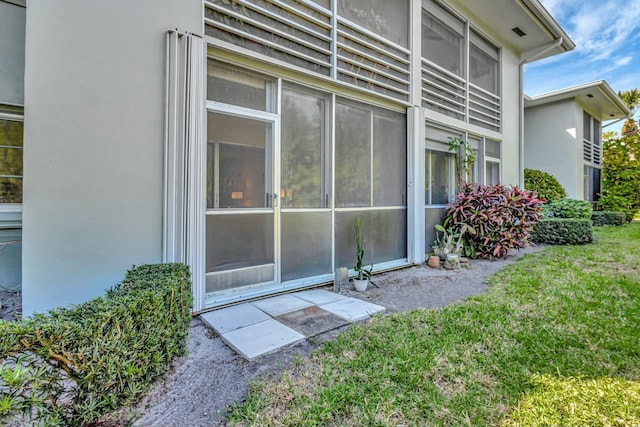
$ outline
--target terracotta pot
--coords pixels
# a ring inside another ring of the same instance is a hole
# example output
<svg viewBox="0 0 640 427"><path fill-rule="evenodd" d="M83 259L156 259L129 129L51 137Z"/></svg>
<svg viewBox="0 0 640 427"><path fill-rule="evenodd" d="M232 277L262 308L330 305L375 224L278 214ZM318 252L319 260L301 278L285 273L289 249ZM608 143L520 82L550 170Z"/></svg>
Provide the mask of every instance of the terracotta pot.
<svg viewBox="0 0 640 427"><path fill-rule="evenodd" d="M438 268L441 266L440 257L437 255L431 255L433 256L429 256L427 263L429 267L434 268Z"/></svg>

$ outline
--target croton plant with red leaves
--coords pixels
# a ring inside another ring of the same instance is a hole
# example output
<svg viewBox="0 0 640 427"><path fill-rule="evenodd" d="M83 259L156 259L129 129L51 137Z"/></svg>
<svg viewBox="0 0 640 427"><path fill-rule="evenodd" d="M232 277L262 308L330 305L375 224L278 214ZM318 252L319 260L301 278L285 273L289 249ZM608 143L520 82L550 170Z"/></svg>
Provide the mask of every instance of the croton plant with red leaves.
<svg viewBox="0 0 640 427"><path fill-rule="evenodd" d="M491 186L476 184L466 184L445 211L445 228L457 232L466 224L475 230L474 234L466 233L464 237L470 247L474 248L476 257L489 258L501 258L507 255L509 250L523 248L527 245L530 232L539 218L539 213L543 201L537 198L536 193L516 187L499 185Z"/></svg>

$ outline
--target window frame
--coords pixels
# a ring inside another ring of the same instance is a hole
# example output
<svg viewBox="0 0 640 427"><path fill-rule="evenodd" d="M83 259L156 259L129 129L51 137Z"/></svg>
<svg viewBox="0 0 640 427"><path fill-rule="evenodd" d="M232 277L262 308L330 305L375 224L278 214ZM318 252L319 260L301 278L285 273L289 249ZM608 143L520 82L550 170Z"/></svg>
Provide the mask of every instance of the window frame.
<svg viewBox="0 0 640 427"><path fill-rule="evenodd" d="M24 181L24 120L23 107L13 106L8 106L0 105L0 121L18 122L23 124L23 136L20 146L0 146L0 148L19 150L22 152L23 164L22 170L20 175L0 175L0 178L18 178ZM13 212L22 210L22 202L17 203L13 202L8 202L6 203L0 202L0 214L5 211L9 211ZM19 198L23 201L24 195L24 185ZM0 215L0 224L2 221L2 215Z"/></svg>

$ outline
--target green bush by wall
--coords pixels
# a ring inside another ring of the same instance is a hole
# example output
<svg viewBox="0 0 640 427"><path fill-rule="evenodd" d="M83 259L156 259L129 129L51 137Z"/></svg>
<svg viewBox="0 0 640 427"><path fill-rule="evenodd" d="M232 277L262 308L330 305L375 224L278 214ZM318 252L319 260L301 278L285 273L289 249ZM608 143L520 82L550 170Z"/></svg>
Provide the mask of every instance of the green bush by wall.
<svg viewBox="0 0 640 427"><path fill-rule="evenodd" d="M566 218L542 218L537 223L531 235L531 242L555 245L575 245L591 243L593 239L593 231L592 224L590 219Z"/></svg>
<svg viewBox="0 0 640 427"><path fill-rule="evenodd" d="M601 211L594 211L592 215L592 222L594 226L603 226L607 225L620 226L626 222L627 218L625 212Z"/></svg>
<svg viewBox="0 0 640 427"><path fill-rule="evenodd" d="M536 192L539 198L543 199L548 202L561 199L566 197L566 191L553 175L549 174L549 173L534 169L525 168L524 171L525 189Z"/></svg>
<svg viewBox="0 0 640 427"><path fill-rule="evenodd" d="M191 319L192 294L189 268L182 264L141 265L128 271L123 281L107 292L104 296L76 306L51 310L48 314L36 314L20 322L0 322L0 422L9 420L21 415L39 424L73 426L88 423L105 413L128 404L139 396L162 374L167 371L173 358L185 354L185 343Z"/></svg>
<svg viewBox="0 0 640 427"><path fill-rule="evenodd" d="M544 217L567 218L576 218L591 219L593 210L590 202L586 201L568 198L564 198L562 199L545 203L542 207L542 214Z"/></svg>

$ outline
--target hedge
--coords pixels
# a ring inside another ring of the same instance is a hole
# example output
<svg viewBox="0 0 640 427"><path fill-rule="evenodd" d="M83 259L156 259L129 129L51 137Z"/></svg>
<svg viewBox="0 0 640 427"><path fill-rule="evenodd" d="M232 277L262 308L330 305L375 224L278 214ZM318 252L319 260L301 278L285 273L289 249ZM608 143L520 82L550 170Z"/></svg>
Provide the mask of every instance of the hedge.
<svg viewBox="0 0 640 427"><path fill-rule="evenodd" d="M593 231L592 224L590 219L565 218L542 218L537 222L535 227L531 234L531 242L556 245L575 245L591 243L593 239Z"/></svg>
<svg viewBox="0 0 640 427"><path fill-rule="evenodd" d="M602 226L606 225L621 226L626 222L627 218L625 212L601 211L594 211L591 218L594 226Z"/></svg>
<svg viewBox="0 0 640 427"><path fill-rule="evenodd" d="M149 388L160 375L167 371L173 358L185 354L187 334L191 319L192 294L189 268L183 264L158 264L135 267L128 271L123 281L112 288L104 296L70 308L57 308L46 314L36 314L18 322L0 322L0 424L12 420L51 426L56 425L75 426L89 423L107 412L129 404Z"/></svg>

